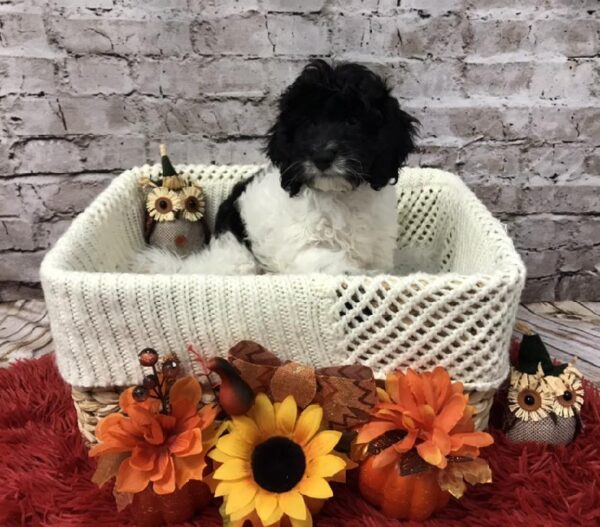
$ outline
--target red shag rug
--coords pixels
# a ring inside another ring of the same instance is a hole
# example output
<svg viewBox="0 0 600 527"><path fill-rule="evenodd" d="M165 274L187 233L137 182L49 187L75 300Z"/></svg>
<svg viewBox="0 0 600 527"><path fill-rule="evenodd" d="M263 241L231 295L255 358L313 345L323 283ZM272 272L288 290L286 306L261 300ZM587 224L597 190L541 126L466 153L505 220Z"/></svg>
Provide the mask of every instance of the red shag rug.
<svg viewBox="0 0 600 527"><path fill-rule="evenodd" d="M38 360L20 362L8 369L0 370L0 526L123 527L134 525L127 513L116 513L110 486L100 489L90 482L96 463L89 458L78 431L69 388L58 375L51 355ZM457 527L567 527L600 525L600 393L587 384L583 418L586 428L573 445L566 447L547 447L531 444L518 446L507 443L501 433L495 431L496 444L485 451L492 467L494 484L474 487L459 501L453 501L442 514L424 523L388 520L346 487L337 487L335 498L329 501L315 523L320 527L390 527L394 526ZM211 507L189 526L215 527L222 525L216 507Z"/></svg>

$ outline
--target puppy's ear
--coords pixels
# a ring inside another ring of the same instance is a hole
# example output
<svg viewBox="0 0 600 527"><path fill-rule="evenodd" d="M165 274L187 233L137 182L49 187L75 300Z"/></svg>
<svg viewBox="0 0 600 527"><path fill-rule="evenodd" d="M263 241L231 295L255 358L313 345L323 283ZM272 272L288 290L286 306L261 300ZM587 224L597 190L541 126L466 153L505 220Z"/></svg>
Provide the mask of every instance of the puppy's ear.
<svg viewBox="0 0 600 527"><path fill-rule="evenodd" d="M398 172L410 153L415 150L415 140L418 131L419 121L401 109L397 100L390 95L386 95L382 110L383 124L377 135L378 152L372 166L370 183L373 188L378 190L390 183L395 184L398 179Z"/></svg>
<svg viewBox="0 0 600 527"><path fill-rule="evenodd" d="M279 168L283 167L289 163L289 146L284 133L281 119L280 117L269 130L267 134L267 140L264 152L273 164Z"/></svg>
<svg viewBox="0 0 600 527"><path fill-rule="evenodd" d="M301 185L298 181L298 166L294 171L290 166L293 160L292 143L291 136L298 122L306 116L310 109L317 105L334 81L334 69L323 60L318 59L312 61L305 67L297 78L281 95L278 102L278 115L276 121L267 134L267 140L264 151L272 163L282 171L282 185L292 196L299 192Z"/></svg>

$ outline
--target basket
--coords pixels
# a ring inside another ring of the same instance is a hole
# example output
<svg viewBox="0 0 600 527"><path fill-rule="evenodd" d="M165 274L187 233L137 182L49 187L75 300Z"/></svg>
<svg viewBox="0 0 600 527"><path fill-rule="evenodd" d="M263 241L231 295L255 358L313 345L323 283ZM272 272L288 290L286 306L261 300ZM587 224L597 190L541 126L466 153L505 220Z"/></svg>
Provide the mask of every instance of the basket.
<svg viewBox="0 0 600 527"><path fill-rule="evenodd" d="M144 206L138 178L158 174L160 166L143 166L124 172L79 216L42 262L41 273L61 375L81 393L117 389L141 382L142 374L136 352L149 345L162 352L183 350L192 341L207 355L225 355L232 345L243 339L255 340L282 358L319 367L360 362L372 368L379 379L393 369L411 367L422 371L441 364L479 403L490 398L509 372L508 345L525 276L524 266L505 230L457 176L435 169L403 169L398 184L398 228L397 259L400 274L369 276L292 275L229 276L199 275L144 275L127 272L137 253L145 248L142 229ZM200 180L207 197L207 220L212 227L218 206L238 180L260 172L263 166L179 165L177 169L189 178ZM181 355L183 367L192 370L187 356Z"/></svg>

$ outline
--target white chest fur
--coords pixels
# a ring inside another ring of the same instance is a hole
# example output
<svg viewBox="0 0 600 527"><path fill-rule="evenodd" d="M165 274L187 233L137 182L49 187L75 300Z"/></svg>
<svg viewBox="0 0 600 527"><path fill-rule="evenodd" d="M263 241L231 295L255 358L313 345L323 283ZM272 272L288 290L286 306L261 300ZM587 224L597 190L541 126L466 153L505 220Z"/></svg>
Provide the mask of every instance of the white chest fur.
<svg viewBox="0 0 600 527"><path fill-rule="evenodd" d="M390 186L377 192L367 185L343 192L314 190L305 187L297 196L292 198L281 188L278 170L270 169L251 182L239 201L240 213L245 223L254 255L266 271L282 273L330 272L357 272L363 270L392 270L396 233L396 196L394 188Z"/></svg>

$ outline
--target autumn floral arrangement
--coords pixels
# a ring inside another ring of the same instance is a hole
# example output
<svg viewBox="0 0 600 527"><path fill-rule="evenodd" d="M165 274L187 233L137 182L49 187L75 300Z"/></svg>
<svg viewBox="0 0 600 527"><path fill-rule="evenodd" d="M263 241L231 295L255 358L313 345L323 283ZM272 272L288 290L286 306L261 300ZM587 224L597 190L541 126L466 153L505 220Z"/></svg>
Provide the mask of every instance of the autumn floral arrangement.
<svg viewBox="0 0 600 527"><path fill-rule="evenodd" d="M451 381L446 369L439 367L430 372L417 373L409 368L406 373L394 372L387 376L384 389L378 389L379 401L373 410L371 420L360 428L355 444L355 455L362 460L359 472L359 486L362 496L368 501L380 507L386 515L400 519L423 520L445 507L451 495L459 499L466 490L465 482L472 484L491 482L492 476L488 463L480 457L480 448L493 444L492 436L484 432L475 432L473 420L474 408L468 405L468 398L461 383Z"/></svg>
<svg viewBox="0 0 600 527"><path fill-rule="evenodd" d="M119 507L130 507L136 525L151 527L185 521L215 499L226 527L309 527L327 499L332 498L336 483L345 483L347 470L358 467L359 490L363 497L393 518L424 519L444 507L451 496L461 497L467 484L491 482L491 470L480 456L480 449L493 443L490 435L474 431L472 408L461 384L453 381L442 367L422 374L411 370L389 374L384 388L378 387L370 369L359 365L316 369L292 362L284 362L255 342L242 342L231 349L229 358L206 359L191 345L187 351L197 374L179 377L181 366L176 356L170 355L160 360L157 352L149 348L139 354L141 365L152 369L140 385L124 391L120 399L121 412L109 415L100 422L95 433L99 442L89 454L99 459L94 481L100 485L114 478L114 492Z"/></svg>

